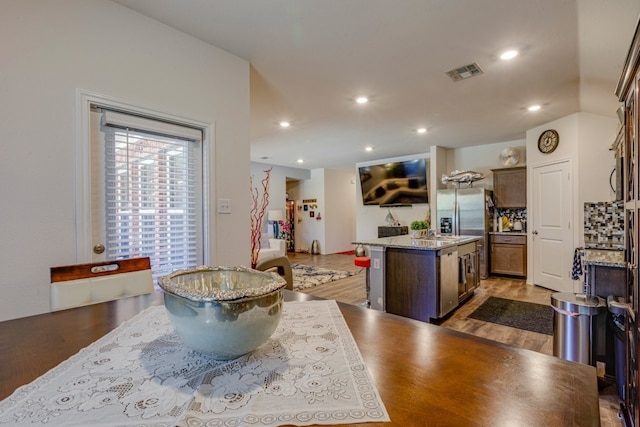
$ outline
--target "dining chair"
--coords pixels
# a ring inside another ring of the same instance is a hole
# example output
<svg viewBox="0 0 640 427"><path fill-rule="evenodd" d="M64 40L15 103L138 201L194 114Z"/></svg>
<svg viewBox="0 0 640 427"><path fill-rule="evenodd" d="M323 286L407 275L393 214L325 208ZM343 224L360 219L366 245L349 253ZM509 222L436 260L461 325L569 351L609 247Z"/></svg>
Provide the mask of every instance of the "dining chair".
<svg viewBox="0 0 640 427"><path fill-rule="evenodd" d="M50 306L51 311L55 311L143 294L150 293L154 290L149 257L62 266L51 267Z"/></svg>
<svg viewBox="0 0 640 427"><path fill-rule="evenodd" d="M271 258L262 262L258 263L255 269L261 271L274 271L278 274L284 278L287 283L286 289L293 290L293 275L289 259L285 256L280 256L282 257Z"/></svg>

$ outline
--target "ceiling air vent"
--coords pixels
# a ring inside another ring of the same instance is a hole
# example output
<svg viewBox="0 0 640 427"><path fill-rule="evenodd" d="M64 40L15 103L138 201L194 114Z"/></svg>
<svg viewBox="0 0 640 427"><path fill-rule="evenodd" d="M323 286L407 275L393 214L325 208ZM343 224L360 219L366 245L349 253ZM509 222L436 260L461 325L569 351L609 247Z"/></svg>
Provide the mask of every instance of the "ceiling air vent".
<svg viewBox="0 0 640 427"><path fill-rule="evenodd" d="M445 72L453 81L457 81L483 74L482 70L477 63L472 63L472 64L459 67L455 69Z"/></svg>

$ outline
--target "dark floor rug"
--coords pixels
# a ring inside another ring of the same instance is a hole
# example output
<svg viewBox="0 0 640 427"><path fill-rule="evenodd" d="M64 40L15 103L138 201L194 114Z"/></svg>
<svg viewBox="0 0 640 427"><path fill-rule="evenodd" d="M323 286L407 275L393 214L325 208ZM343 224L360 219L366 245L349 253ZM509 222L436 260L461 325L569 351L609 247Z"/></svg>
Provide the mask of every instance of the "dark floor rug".
<svg viewBox="0 0 640 427"><path fill-rule="evenodd" d="M495 297L490 297L481 305L468 317L479 320L498 324L548 335L553 335L553 310L550 306Z"/></svg>

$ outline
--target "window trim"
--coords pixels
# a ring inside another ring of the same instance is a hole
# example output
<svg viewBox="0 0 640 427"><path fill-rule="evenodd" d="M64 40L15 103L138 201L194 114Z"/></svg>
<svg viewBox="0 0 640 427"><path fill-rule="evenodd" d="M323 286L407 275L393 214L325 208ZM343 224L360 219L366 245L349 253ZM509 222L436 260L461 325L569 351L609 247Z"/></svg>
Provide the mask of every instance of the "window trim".
<svg viewBox="0 0 640 427"><path fill-rule="evenodd" d="M214 256L212 242L215 242L215 216L210 213L211 200L216 200L215 191L213 167L215 163L215 123L207 123L160 111L103 95L98 94L81 89L76 89L76 127L75 150L76 167L75 176L76 252L76 263L86 263L91 262L92 245L91 232L91 184L90 167L91 163L90 132L90 109L92 104L97 104L111 109L134 112L152 118L189 125L203 130L202 142L203 146L203 193L202 197L203 209L202 215L203 225L203 260L205 264L211 264Z"/></svg>

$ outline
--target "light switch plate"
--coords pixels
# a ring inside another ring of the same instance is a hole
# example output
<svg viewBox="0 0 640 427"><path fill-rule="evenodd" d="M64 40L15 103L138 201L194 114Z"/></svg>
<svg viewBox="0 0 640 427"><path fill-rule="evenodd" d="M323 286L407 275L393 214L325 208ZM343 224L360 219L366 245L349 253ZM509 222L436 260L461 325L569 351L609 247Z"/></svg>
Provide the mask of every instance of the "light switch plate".
<svg viewBox="0 0 640 427"><path fill-rule="evenodd" d="M230 214L232 213L231 206L231 199L218 199L218 207L217 209L219 214Z"/></svg>

